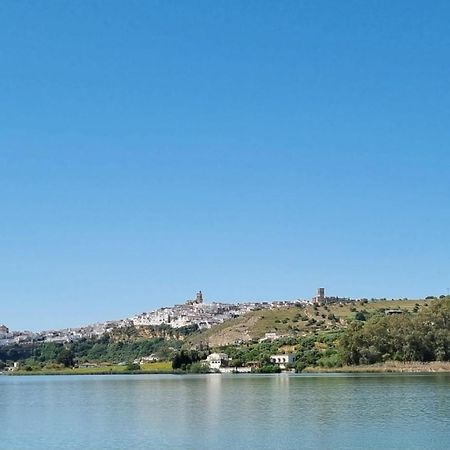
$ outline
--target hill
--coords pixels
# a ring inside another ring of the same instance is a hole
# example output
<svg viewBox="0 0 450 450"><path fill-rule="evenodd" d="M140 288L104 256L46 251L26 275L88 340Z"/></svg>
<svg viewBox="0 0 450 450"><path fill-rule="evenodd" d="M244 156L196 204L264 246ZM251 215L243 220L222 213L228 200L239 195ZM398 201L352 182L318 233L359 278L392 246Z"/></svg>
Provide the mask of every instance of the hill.
<svg viewBox="0 0 450 450"><path fill-rule="evenodd" d="M417 312L433 300L391 300L359 301L318 306L314 305L302 306L297 306L267 310L253 311L242 316L225 322L203 331L192 334L186 338L186 344L195 347L219 347L253 341L264 338L265 334L273 332L280 336L292 337L305 336L316 331L337 331L346 328L349 322L357 317L367 319L375 313L383 313L388 310L397 310L405 312L413 311Z"/></svg>
<svg viewBox="0 0 450 450"><path fill-rule="evenodd" d="M30 372L50 370L95 363L99 367L110 364L125 364L135 370L131 363L149 357L153 360L170 361L183 352L192 356L194 362L206 357L211 351L222 351L228 354L235 365L255 364L263 370L274 370L269 360L271 355L279 353L292 353L297 358L295 368L299 371L311 366L324 368L377 363L391 360L400 361L450 361L448 326L450 322L450 296L444 299L355 301L322 305L306 304L253 311L205 330L200 330L195 326L174 329L167 325L153 326L130 326L111 330L100 337L84 338L64 343L46 342L26 343L0 347L0 370L18 361L23 369Z"/></svg>

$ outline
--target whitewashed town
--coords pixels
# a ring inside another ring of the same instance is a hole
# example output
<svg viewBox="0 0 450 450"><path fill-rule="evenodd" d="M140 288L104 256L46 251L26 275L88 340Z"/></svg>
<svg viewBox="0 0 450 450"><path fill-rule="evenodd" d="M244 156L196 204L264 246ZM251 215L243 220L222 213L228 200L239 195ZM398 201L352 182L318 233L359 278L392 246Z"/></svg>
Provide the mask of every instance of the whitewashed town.
<svg viewBox="0 0 450 450"><path fill-rule="evenodd" d="M39 332L10 330L6 325L0 325L0 345L21 344L31 342L45 342L64 343L83 338L92 338L99 337L116 329L132 326L154 326L167 325L173 328L179 328L191 326L196 326L200 329L206 329L252 311L267 309L277 309L292 306L306 306L312 303L331 303L353 301L348 298L326 297L324 288L319 288L316 295L310 300L277 300L269 302L265 301L252 301L240 303L205 302L202 291L197 292L195 299L189 299L183 304L160 308L156 310L135 315L128 318L103 322L75 328L69 328L57 330L48 330Z"/></svg>

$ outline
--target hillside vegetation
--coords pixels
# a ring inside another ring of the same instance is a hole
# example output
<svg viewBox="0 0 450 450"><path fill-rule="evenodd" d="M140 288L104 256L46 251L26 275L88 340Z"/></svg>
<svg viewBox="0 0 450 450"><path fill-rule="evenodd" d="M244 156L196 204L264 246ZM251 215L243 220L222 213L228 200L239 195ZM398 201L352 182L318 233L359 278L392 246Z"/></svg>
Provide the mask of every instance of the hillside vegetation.
<svg viewBox="0 0 450 450"><path fill-rule="evenodd" d="M278 353L292 353L296 355L295 370L301 371L307 368L334 369L345 366L353 367L371 364L380 364L388 361L405 362L450 361L450 296L442 299L381 301L360 301L341 304L319 305L300 305L287 308L254 311L206 330L198 330L196 326L173 330L170 326L150 327L130 327L118 329L97 339L83 339L65 344L41 343L0 347L0 370L19 360L21 370L29 372L45 372L80 366L80 372L117 373L143 370L133 362L151 354L163 361L179 362L176 368L198 363L214 350L228 353L232 366L250 365L263 371L273 371L274 367L270 362L270 355ZM265 334L271 332L277 336L274 340L265 340ZM161 370L153 364L149 371ZM95 363L95 369L89 368L91 363ZM389 315L393 310L397 314Z"/></svg>
<svg viewBox="0 0 450 450"><path fill-rule="evenodd" d="M329 368L338 368L344 365L352 366L367 365L389 361L412 362L450 361L450 296L439 300L425 301L378 302L329 307L307 307L303 314L314 314L314 318L318 312L321 318L324 311L335 316L308 324L298 333L287 319L286 310L273 311L272 320L273 326L279 325L279 317L285 317L286 323L281 322L288 333L271 342L254 340L235 344L219 346L215 349L224 352L231 356L233 366L256 364L260 367L268 367L271 353L294 353L296 357L295 370L301 371L308 367ZM401 314L387 315L386 310L402 311Z"/></svg>
<svg viewBox="0 0 450 450"><path fill-rule="evenodd" d="M424 308L416 314L406 314L391 316L376 316L365 322L355 321L351 323L339 341L339 346L343 361L347 364L370 364L388 360L405 361L450 361L450 297L447 298L433 302L428 308Z"/></svg>
<svg viewBox="0 0 450 450"><path fill-rule="evenodd" d="M187 337L186 341L188 345L203 347L217 347L254 341L264 337L266 332L274 332L278 335L288 337L305 336L316 331L336 331L344 329L351 321L358 317L367 319L374 314L383 314L387 310L400 310L406 312L418 311L428 303L423 300L381 300L377 301L361 301L339 304L333 304L320 306L310 305L304 307L298 306L268 310L254 311L238 318L227 321L210 329L195 333Z"/></svg>

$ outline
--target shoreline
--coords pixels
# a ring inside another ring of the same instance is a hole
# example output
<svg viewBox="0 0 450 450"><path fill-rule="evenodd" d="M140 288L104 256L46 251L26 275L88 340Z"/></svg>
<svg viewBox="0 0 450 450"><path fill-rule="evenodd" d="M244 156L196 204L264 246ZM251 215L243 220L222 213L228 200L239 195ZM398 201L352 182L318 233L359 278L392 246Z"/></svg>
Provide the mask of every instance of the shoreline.
<svg viewBox="0 0 450 450"><path fill-rule="evenodd" d="M302 373L418 373L450 373L450 362L435 361L427 362L410 362L389 361L382 363L377 363L369 365L349 366L345 366L329 368L319 367L308 367L304 369Z"/></svg>
<svg viewBox="0 0 450 450"><path fill-rule="evenodd" d="M438 361L426 362L408 362L388 361L384 363L376 363L371 365L345 366L328 368L322 367L306 367L301 373L313 374L330 373L328 374L339 373L406 373L410 374L437 373L450 373L450 362L442 362ZM169 370L149 370L127 371L103 370L87 370L79 371L75 369L73 370L36 371L34 372L21 371L9 372L0 372L0 376L65 376L88 375L180 375L186 374ZM187 372L186 375L192 375Z"/></svg>
<svg viewBox="0 0 450 450"><path fill-rule="evenodd" d="M47 372L43 371L41 372L35 371L37 372L10 372L0 373L0 376L37 376L88 376L99 375L103 376L110 375L118 375L122 376L133 375L169 375L174 374L173 372L157 371L145 371L123 372L106 371L90 372L71 372L61 371Z"/></svg>

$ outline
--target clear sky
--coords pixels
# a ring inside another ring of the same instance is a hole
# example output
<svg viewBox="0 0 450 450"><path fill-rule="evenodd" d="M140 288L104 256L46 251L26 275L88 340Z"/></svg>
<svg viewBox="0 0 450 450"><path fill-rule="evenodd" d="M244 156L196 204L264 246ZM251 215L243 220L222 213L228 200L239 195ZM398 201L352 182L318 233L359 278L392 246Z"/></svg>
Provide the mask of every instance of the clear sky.
<svg viewBox="0 0 450 450"><path fill-rule="evenodd" d="M0 321L14 329L41 329L78 325L122 317L187 300L202 288L206 301L260 300L310 298L318 286L325 286L329 294L357 297L415 297L445 293L450 284L450 83L450 3L446 1L195 1L4 1L0 5Z"/></svg>

